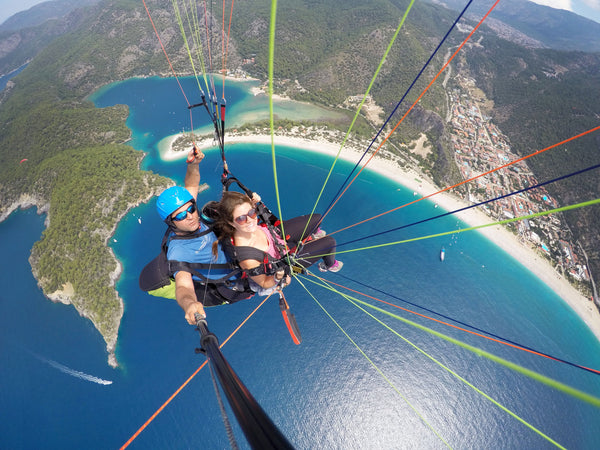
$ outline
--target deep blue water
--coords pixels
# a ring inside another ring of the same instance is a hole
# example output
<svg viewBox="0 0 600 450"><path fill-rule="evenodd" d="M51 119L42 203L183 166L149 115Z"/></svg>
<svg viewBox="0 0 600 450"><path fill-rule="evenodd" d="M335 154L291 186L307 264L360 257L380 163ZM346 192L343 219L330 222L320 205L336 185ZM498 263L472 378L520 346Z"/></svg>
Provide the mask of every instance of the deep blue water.
<svg viewBox="0 0 600 450"><path fill-rule="evenodd" d="M0 363L0 448L119 448L203 362L204 357L193 353L199 338L174 302L144 295L137 286L138 272L158 251L164 228L151 203L134 208L120 224L111 244L124 269L117 288L126 305L117 347L118 369L107 367L105 344L88 320L79 317L74 308L47 301L38 289L27 260L32 244L41 237L44 219L31 210L17 212L0 225L0 251L4 254L0 298ZM444 448L431 426L453 448L552 448L546 440L461 382L338 295L306 283L315 300L295 281L285 292L302 331L303 343L295 347L285 328L276 300L269 300L224 348L225 356L276 424L298 448ZM345 265L340 274L327 274L328 279L422 313L432 314L405 302L410 302L547 353L594 368L600 368L600 345L573 312L548 288L495 245L474 233L462 233L455 239L448 237L338 255ZM387 316L374 315L520 417L568 448L596 448L600 447L599 410ZM149 153L143 166L181 182L185 171L184 162L160 162L155 145L163 137L188 127L190 117L173 80L145 79L116 84L93 99L99 107L122 102L131 106L132 145ZM134 441L130 448L147 449L228 448L208 369L203 369ZM278 146L277 167L283 218L309 212L331 163L330 157ZM411 191L366 170L322 225L330 232L414 199ZM389 307L381 307L440 331L600 397L600 377L466 334ZM229 168L277 211L269 147L238 144L227 147ZM341 243L440 213L430 202L422 202L335 236ZM260 301L256 299L208 310L208 327L223 341ZM463 224L449 217L339 248L348 249L457 229ZM201 166L202 178L212 186L201 197L206 200L219 198L220 155L210 150ZM351 167L339 162L324 198L326 204ZM228 106L253 99L242 90L229 86ZM391 387L340 330L341 326L396 388ZM357 281L392 294L396 299L358 285ZM238 427L234 425L239 444L247 447ZM439 262L440 247L446 247L446 262ZM336 320L335 324L319 304Z"/></svg>

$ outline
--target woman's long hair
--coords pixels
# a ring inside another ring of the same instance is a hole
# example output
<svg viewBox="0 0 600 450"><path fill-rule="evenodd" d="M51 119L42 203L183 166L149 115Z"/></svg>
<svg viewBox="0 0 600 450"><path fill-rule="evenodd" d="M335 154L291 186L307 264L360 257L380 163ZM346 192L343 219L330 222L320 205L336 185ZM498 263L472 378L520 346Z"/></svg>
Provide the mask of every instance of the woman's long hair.
<svg viewBox="0 0 600 450"><path fill-rule="evenodd" d="M233 237L236 230L231 223L233 220L233 210L240 205L247 203L252 204L252 200L247 195L233 191L227 191L223 193L222 198L217 207L218 217L214 225L216 233L220 240L225 240L230 239Z"/></svg>

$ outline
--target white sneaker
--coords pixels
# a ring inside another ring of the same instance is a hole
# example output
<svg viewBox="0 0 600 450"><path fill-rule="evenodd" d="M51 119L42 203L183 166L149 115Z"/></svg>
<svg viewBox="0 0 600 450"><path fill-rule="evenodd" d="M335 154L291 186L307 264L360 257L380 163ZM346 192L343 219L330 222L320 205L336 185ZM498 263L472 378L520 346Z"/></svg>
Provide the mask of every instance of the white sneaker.
<svg viewBox="0 0 600 450"><path fill-rule="evenodd" d="M330 267L329 266L328 271L333 272L335 273L340 271L341 270L343 266L343 262L336 260L334 264Z"/></svg>
<svg viewBox="0 0 600 450"><path fill-rule="evenodd" d="M323 261L319 262L318 267L321 272L325 272L329 271L334 273L338 272L342 269L343 265L342 261L336 260L332 266L328 268L326 266L324 262Z"/></svg>
<svg viewBox="0 0 600 450"><path fill-rule="evenodd" d="M320 228L318 228L316 232L312 233L313 240L314 239L319 239L327 235L326 231Z"/></svg>

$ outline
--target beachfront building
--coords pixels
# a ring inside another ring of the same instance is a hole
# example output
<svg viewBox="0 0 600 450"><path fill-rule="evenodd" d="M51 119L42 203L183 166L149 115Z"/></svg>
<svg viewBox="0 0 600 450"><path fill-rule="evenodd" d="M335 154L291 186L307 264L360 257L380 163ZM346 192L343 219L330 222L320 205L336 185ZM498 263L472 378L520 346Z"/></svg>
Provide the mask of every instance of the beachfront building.
<svg viewBox="0 0 600 450"><path fill-rule="evenodd" d="M513 153L508 140L497 126L491 122L490 118L481 113L477 102L457 88L449 92L450 106L451 144L456 164L464 180L485 174L469 185L468 200L477 203L532 187L539 184L524 160L503 168L495 170L519 158ZM515 228L521 237L553 260L559 259L557 264L562 273L567 273L579 281L590 281L590 276L586 266L580 263L575 245L567 239L571 234L567 226L555 215L537 217L535 221L516 222ZM558 207L558 202L550 196L545 188L541 187L522 192L487 204L482 208L485 213L496 220L510 219L529 215Z"/></svg>

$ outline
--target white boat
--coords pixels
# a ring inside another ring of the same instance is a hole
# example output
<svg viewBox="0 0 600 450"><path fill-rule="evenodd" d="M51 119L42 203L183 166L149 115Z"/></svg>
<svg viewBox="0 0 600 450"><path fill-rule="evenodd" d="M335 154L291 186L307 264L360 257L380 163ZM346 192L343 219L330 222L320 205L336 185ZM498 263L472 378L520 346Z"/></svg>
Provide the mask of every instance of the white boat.
<svg viewBox="0 0 600 450"><path fill-rule="evenodd" d="M443 246L440 252L440 261L442 261L443 262L445 258L445 249Z"/></svg>

